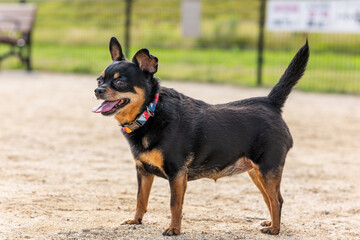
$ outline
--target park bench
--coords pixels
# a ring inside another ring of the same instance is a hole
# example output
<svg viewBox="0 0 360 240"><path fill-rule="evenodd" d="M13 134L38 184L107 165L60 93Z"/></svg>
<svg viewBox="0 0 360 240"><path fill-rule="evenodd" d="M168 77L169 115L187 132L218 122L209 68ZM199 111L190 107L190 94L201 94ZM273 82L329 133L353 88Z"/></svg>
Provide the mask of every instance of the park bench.
<svg viewBox="0 0 360 240"><path fill-rule="evenodd" d="M0 56L0 62L6 58L13 55L17 56L21 61L22 63L26 65L27 70L31 71L31 35L35 18L36 10L36 6L29 4L0 4L0 44L4 44L9 45L10 48L8 52L6 52Z"/></svg>

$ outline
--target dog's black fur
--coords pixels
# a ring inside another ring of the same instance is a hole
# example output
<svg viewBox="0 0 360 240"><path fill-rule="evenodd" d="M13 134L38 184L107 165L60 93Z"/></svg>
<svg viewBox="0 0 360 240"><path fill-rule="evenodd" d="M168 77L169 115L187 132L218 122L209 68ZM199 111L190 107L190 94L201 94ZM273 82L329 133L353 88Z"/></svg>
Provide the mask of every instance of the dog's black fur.
<svg viewBox="0 0 360 240"><path fill-rule="evenodd" d="M112 101L123 97L122 93L132 93L131 97L126 96L131 104L133 96L139 95L141 100L138 108L133 109L133 119L126 118L121 109L133 107L128 104L115 111L115 115L120 124L128 124L141 114L154 99L156 93L159 92L159 101L155 111L155 115L148 120L144 126L130 133L123 132L130 145L136 164L138 179L138 192L137 209L134 219L123 223L128 224L140 224L146 211L147 203L154 175L164 178L169 180L171 191L171 209L172 217L170 226L163 235L175 235L180 233L181 223L181 211L187 181L205 177L216 179L220 177L227 176L247 171L263 195L271 216L271 221L264 221L262 232L273 234L278 234L280 229L281 206L283 201L280 191L280 182L286 155L293 143L289 130L281 115L282 108L290 92L304 73L309 55L308 42L299 50L279 81L267 97L252 98L223 104L213 105L186 96L170 88L160 87L158 79L153 76L157 70L158 59L150 54L147 49L143 49L136 53L132 62L125 59L120 45L116 39L112 38L110 42L110 50L113 61L99 78L99 86L95 91L98 98ZM121 81L120 86L115 85L113 81ZM114 79L116 72L121 78Z"/></svg>

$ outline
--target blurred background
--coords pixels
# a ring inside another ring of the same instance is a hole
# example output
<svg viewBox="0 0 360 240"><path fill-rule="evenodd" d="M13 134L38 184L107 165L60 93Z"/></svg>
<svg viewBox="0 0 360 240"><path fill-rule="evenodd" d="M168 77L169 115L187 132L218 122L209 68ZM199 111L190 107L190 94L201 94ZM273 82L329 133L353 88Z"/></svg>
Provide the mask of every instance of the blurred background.
<svg viewBox="0 0 360 240"><path fill-rule="evenodd" d="M329 33L290 31L269 31L265 25L267 0L206 0L198 1L198 22L194 22L194 27L198 26L198 32L187 34L183 28L184 16L188 10L184 9L184 1L178 0L100 0L41 0L11 1L1 0L0 5L0 12L3 4L31 4L36 6L37 10L32 36L32 66L35 71L60 72L98 75L110 62L108 44L110 37L116 36L122 44L128 59L130 59L138 49L146 47L151 53L159 58L159 69L157 76L164 80L170 80L238 84L239 85L272 87L279 78L297 50L309 38L311 54L308 70L297 88L307 91L360 94L360 37L359 33L345 32ZM15 57L10 57L1 61L0 71L11 69L25 69L22 63ZM6 52L9 46L0 42L0 55ZM353 16L360 24L360 10ZM126 42L126 31L129 37ZM322 3L330 1L314 1Z"/></svg>

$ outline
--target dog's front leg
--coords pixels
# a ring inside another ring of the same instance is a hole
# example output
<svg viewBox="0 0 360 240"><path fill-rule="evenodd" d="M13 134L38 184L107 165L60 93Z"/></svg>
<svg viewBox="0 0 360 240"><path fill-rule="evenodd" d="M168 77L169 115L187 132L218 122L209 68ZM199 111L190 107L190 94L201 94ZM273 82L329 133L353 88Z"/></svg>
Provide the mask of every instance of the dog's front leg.
<svg viewBox="0 0 360 240"><path fill-rule="evenodd" d="M154 175L145 173L143 172L138 168L137 169L138 193L137 194L137 204L134 219L130 220L126 220L120 224L141 224L142 222L143 217L147 210L147 207L150 193L152 185L154 179Z"/></svg>
<svg viewBox="0 0 360 240"><path fill-rule="evenodd" d="M170 205L171 209L171 221L170 225L163 233L164 236L169 236L176 235L180 234L181 230L182 210L182 209L184 198L185 193L187 185L187 171L185 170L180 170L174 178L170 178L169 183L170 183L171 195L171 201Z"/></svg>

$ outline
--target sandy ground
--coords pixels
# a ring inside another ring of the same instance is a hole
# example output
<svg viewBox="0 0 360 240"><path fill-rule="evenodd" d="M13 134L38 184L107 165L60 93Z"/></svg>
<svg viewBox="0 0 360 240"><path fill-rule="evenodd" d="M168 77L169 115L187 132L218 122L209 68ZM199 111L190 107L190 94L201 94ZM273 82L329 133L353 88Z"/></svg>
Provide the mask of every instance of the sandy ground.
<svg viewBox="0 0 360 240"><path fill-rule="evenodd" d="M170 193L167 181L159 178L155 179L150 199L148 211L141 226L124 226L119 223L132 217L135 209L137 188L135 168L128 145L114 119L91 113L91 109L99 103L92 95L96 85L95 76L82 76L35 73L29 75L21 72L1 72L0 77L0 117L0 239L163 239L161 233L170 221L169 199ZM246 173L241 175L220 179L216 182L206 179L189 182L184 204L183 234L176 239L360 239L360 97L303 93L295 91L291 95L284 110L284 116L294 137L295 145L288 155L282 183L284 201L280 236L270 236L260 233L260 221L269 218L265 204L259 192ZM174 88L188 95L213 103L221 103L253 96L260 96L268 93L269 89L252 89L230 86L165 82L163 84Z"/></svg>

